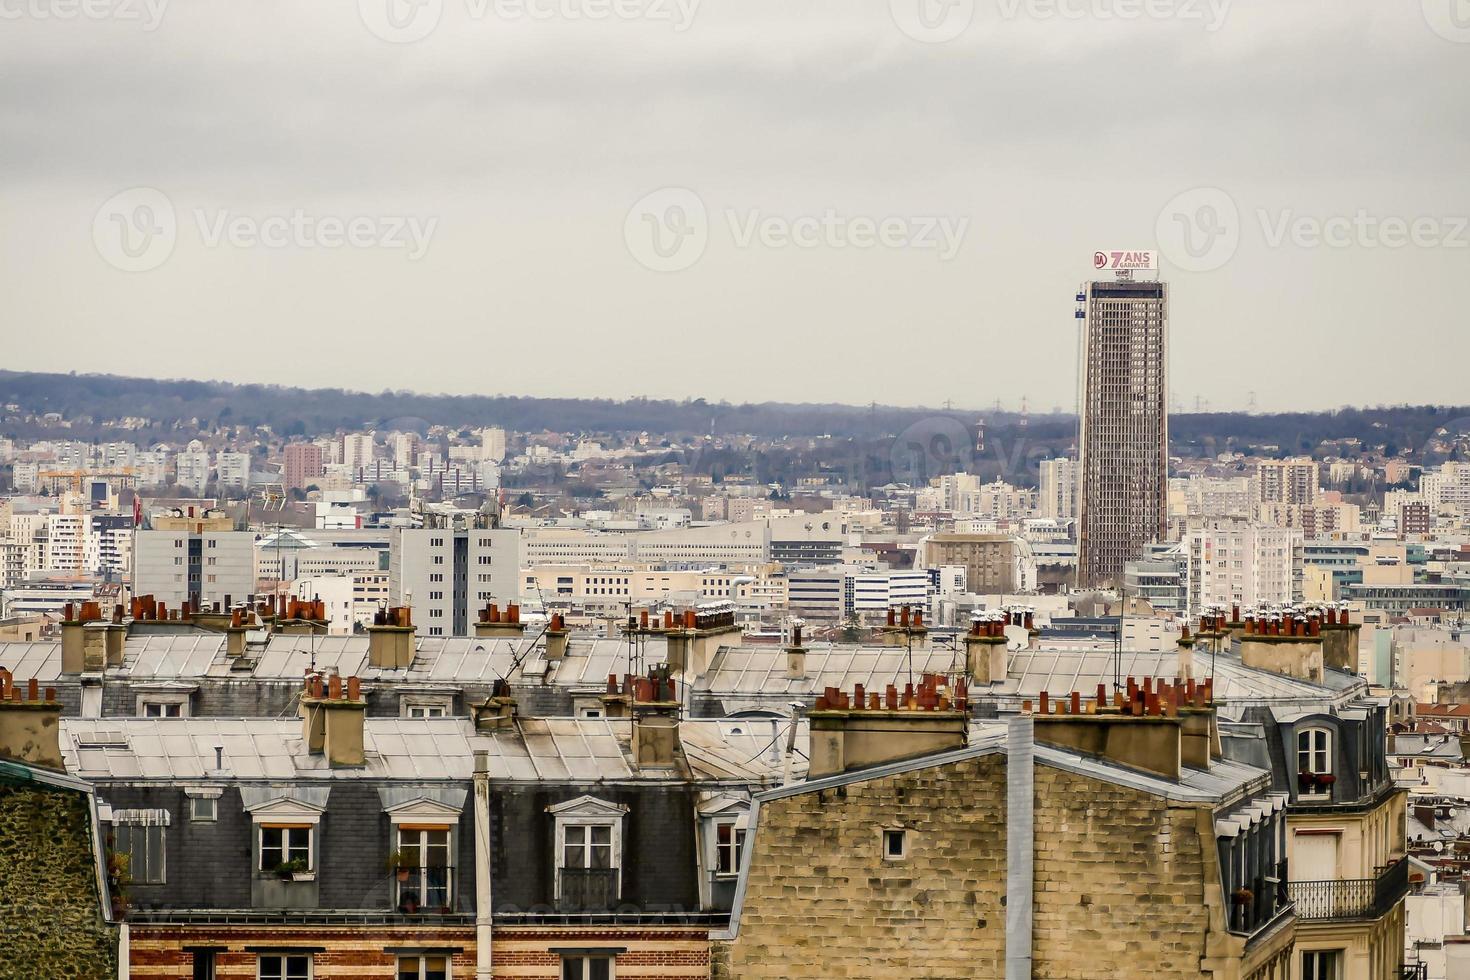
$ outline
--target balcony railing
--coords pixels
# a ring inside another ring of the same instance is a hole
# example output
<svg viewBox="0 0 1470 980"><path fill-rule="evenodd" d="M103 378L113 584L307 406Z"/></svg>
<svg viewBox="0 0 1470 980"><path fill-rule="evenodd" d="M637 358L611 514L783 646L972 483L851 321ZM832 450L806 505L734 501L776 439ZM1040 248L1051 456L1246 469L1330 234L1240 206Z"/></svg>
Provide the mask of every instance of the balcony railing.
<svg viewBox="0 0 1470 980"><path fill-rule="evenodd" d="M453 911L455 894L454 883L455 869L447 867L413 867L406 869L407 875L395 881L398 912L410 914L433 914ZM400 869L394 876L402 875L404 869Z"/></svg>
<svg viewBox="0 0 1470 980"><path fill-rule="evenodd" d="M1300 918L1306 920L1376 919L1388 912L1408 891L1408 858L1402 858L1382 869L1376 878L1290 882L1288 888Z"/></svg>
<svg viewBox="0 0 1470 980"><path fill-rule="evenodd" d="M556 908L561 912L593 912L610 910L618 904L618 869L580 869L564 868L559 871L560 879L560 892Z"/></svg>

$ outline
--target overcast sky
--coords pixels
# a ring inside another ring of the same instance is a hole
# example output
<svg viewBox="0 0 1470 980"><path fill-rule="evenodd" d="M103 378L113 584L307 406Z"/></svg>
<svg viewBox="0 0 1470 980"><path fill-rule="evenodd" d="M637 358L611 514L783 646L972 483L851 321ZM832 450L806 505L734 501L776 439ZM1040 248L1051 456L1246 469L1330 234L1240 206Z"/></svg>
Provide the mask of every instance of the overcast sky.
<svg viewBox="0 0 1470 980"><path fill-rule="evenodd" d="M1470 16L1455 19L1457 0L422 0L0 0L0 285L5 367L434 392L892 403L1071 410L1076 396L1074 294L1098 249L1158 249L1171 290L1172 387L1179 407L1276 410L1412 401L1469 402Z"/></svg>

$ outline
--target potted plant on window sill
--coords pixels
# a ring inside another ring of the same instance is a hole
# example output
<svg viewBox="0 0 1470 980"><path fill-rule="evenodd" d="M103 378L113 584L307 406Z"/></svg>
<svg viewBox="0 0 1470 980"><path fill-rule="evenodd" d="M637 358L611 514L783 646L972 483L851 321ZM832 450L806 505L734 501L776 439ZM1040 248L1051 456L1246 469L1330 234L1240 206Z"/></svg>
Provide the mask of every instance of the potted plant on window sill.
<svg viewBox="0 0 1470 980"><path fill-rule="evenodd" d="M106 856L109 886L109 896L113 918L119 921L125 918L128 906L127 886L131 883L130 868L130 855L108 850Z"/></svg>
<svg viewBox="0 0 1470 980"><path fill-rule="evenodd" d="M308 862L304 859L298 858L283 862L274 869L281 881L311 881L313 877L309 869Z"/></svg>
<svg viewBox="0 0 1470 980"><path fill-rule="evenodd" d="M400 883L407 882L416 862L415 855L405 850L397 850L390 853L387 864L390 870L394 872L397 879Z"/></svg>

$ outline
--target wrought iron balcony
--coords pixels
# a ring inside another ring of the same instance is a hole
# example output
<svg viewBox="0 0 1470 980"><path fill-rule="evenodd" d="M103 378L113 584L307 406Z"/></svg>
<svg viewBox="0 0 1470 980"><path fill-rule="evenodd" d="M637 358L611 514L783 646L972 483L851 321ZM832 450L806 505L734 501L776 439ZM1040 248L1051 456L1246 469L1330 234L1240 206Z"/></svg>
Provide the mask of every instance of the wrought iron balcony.
<svg viewBox="0 0 1470 980"><path fill-rule="evenodd" d="M1393 908L1408 891L1408 861L1406 857L1384 867L1375 878L1289 882L1288 891L1296 905L1299 918L1306 920L1343 920L1379 918Z"/></svg>
<svg viewBox="0 0 1470 980"><path fill-rule="evenodd" d="M590 912L607 911L618 905L618 869L582 869L564 868L559 870L560 886L557 908L559 912Z"/></svg>

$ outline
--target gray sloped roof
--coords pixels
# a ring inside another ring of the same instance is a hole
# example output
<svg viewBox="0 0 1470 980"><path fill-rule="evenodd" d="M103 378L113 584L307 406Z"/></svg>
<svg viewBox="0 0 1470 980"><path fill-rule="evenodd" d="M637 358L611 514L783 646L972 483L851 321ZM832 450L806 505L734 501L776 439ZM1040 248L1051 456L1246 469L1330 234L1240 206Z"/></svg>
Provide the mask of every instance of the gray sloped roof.
<svg viewBox="0 0 1470 980"><path fill-rule="evenodd" d="M626 727L603 719L526 719L515 730L477 735L463 719L367 718L364 727L365 767L333 770L322 757L305 752L300 720L196 718L166 719L63 719L60 738L68 773L96 780L219 781L275 781L359 779L421 780L469 780L473 775L475 751L487 752L492 780L590 782L671 778L667 772L637 772L625 754ZM222 768L216 769L216 747L222 749Z"/></svg>

